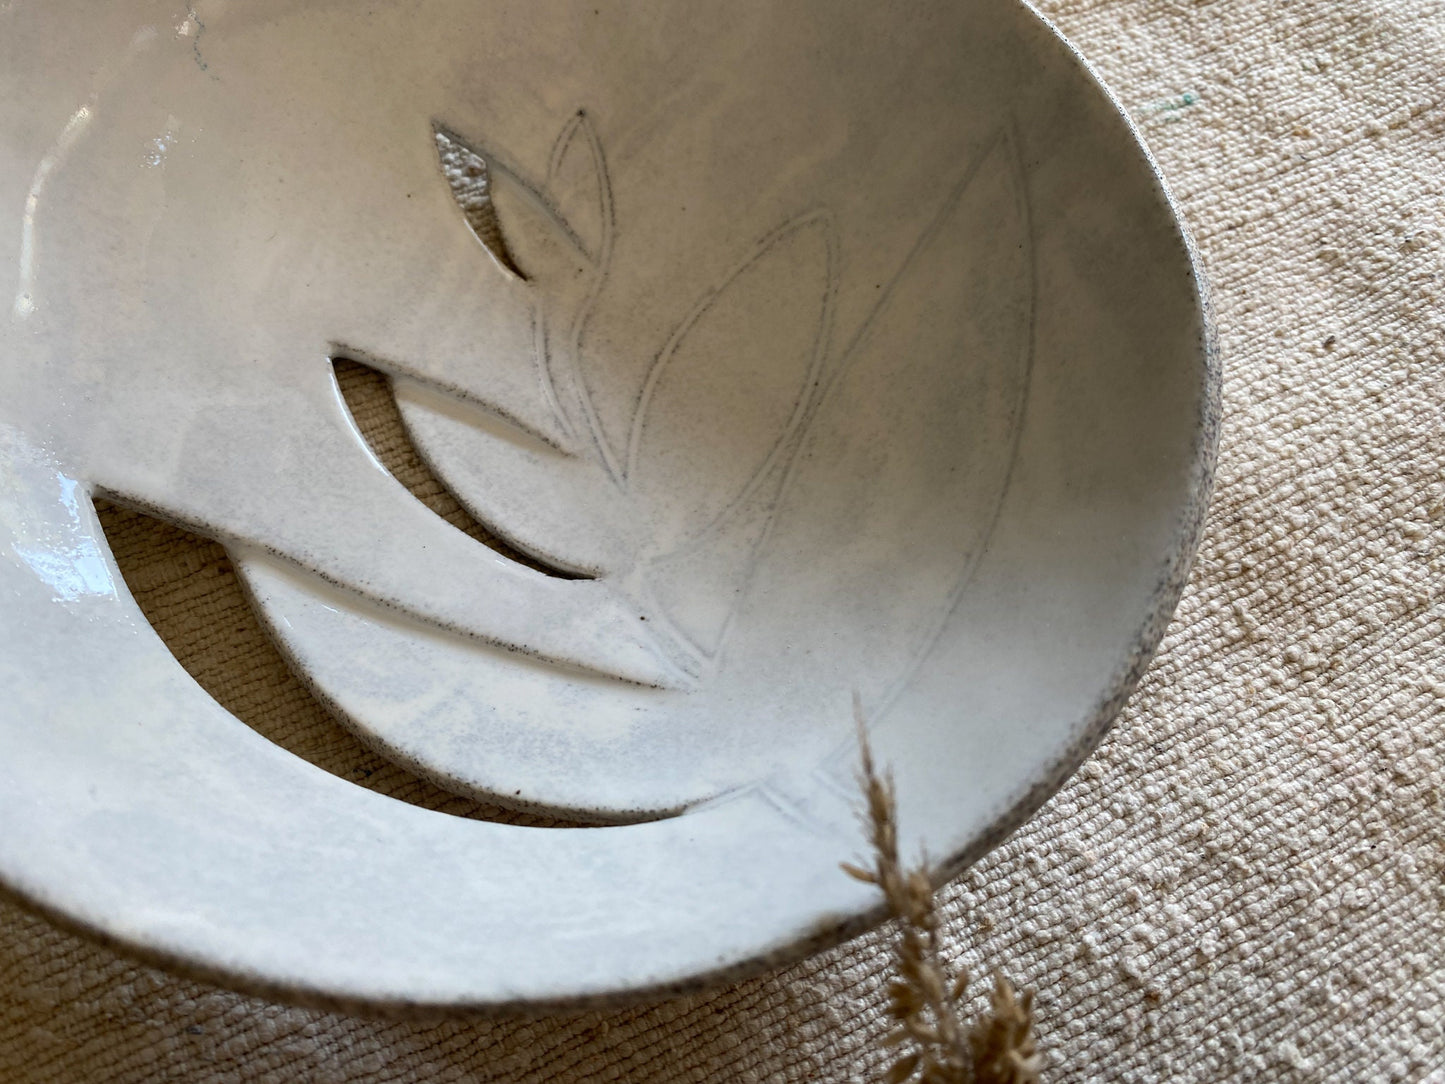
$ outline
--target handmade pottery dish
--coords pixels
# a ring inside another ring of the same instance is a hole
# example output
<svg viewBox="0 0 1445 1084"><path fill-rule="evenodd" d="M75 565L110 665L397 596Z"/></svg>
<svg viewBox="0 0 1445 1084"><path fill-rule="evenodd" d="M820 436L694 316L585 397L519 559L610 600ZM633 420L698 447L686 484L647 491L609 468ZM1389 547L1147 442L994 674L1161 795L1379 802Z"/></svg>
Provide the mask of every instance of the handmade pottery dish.
<svg viewBox="0 0 1445 1084"><path fill-rule="evenodd" d="M329 1002L454 1007L578 1002L656 992L741 973L836 941L878 917L876 897L837 869L859 850L852 701L858 695L879 757L896 772L904 838L956 871L1021 823L1086 755L1134 685L1173 610L1197 538L1213 462L1216 376L1199 272L1163 187L1129 123L1068 46L1015 0L888 5L508 2L320 3L125 0L0 8L0 455L0 883L21 900L131 951L248 989ZM272 745L201 692L148 624L120 578L91 503L99 495L152 512L225 544L276 642L342 721L377 747L452 790L606 825L552 830L460 819L368 792ZM414 445L464 506L516 552L493 550L435 516L372 456L337 390L338 357L384 371Z"/></svg>

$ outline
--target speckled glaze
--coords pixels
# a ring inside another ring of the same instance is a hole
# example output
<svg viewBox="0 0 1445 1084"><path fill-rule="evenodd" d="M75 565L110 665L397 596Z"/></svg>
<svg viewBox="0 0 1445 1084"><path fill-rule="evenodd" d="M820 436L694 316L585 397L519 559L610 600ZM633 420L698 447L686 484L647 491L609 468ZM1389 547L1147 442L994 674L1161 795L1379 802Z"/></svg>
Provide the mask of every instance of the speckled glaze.
<svg viewBox="0 0 1445 1084"><path fill-rule="evenodd" d="M650 0L615 10L574 3L121 3L0 7L0 684L0 886L63 920L140 953L246 988L332 1003L440 1008L579 1003L693 985L808 951L867 924L877 901L836 867L857 851L850 700L856 691L899 783L905 836L957 869L1018 824L1086 754L1142 672L1178 597L1203 514L1214 452L1217 380L1201 277L1168 198L1130 125L1072 52L1034 12L1008 0L849 9L818 2L743 7ZM90 503L95 494L138 506L222 541L283 651L349 727L447 788L608 824L596 829L538 829L462 820L363 791L270 744L203 694L147 624L118 575ZM488 548L431 513L372 456L338 391L338 357L385 371L414 445L464 506L543 571Z"/></svg>

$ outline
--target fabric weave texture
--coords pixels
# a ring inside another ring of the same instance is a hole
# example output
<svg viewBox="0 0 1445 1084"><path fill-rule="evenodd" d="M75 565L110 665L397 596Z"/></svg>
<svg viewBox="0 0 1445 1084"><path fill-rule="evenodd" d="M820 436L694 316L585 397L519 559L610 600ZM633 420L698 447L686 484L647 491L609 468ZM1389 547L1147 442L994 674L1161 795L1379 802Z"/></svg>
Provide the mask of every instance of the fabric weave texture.
<svg viewBox="0 0 1445 1084"><path fill-rule="evenodd" d="M1445 1081L1445 283L1445 3L1429 0L1045 0L1040 6L1092 62L1140 126L1197 240L1212 282L1225 369L1222 441L1216 493L1191 583L1153 666L1102 747L1027 826L943 892L950 955L982 977L995 964L1036 994L1047 1081ZM787 969L725 989L626 1010L483 1020L381 1021L267 1003L140 966L8 904L0 904L0 1083L453 1081L840 1082L881 1078L886 929ZM118 558L156 626L191 642L189 662L204 684L314 761L375 788L464 815L479 811L383 765L320 712L254 629L222 550L118 512L106 516Z"/></svg>

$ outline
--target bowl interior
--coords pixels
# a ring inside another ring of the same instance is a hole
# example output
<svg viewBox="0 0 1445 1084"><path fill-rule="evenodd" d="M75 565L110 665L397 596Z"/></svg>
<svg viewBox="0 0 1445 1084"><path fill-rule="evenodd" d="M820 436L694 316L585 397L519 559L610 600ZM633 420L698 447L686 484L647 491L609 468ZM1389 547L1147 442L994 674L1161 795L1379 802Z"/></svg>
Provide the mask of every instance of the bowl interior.
<svg viewBox="0 0 1445 1084"><path fill-rule="evenodd" d="M956 862L974 856L1038 803L1086 753L1141 673L1178 596L1207 495L1216 393L1198 276L1171 206L1135 133L1071 51L1030 10L1006 1L840 11L831 5L566 4L218 5L172 27L158 5L131 0L102 15L62 5L18 14L0 76L0 207L0 240L22 255L0 278L15 300L0 336L0 461L11 556L0 572L17 603L0 625L15 700L0 720L15 816L27 799L58 809L89 857L14 842L0 848L0 876L26 897L139 948L241 981L331 997L460 1004L577 999L681 981L805 947L855 924L870 902L831 871L852 849L853 697L898 776L906 833ZM149 630L116 574L86 495L124 500L224 542L282 650L340 718L373 744L453 790L596 821L653 823L576 833L469 824L361 793L266 744L199 693ZM337 388L337 358L385 372L410 442L466 509L525 562L481 543L432 514L373 455ZM466 912L493 931L531 929L597 948L585 975L446 945ZM351 927L323 930L303 910L334 899ZM460 855L511 878L514 891L436 857ZM366 968L347 955L357 936L388 941ZM737 862L791 895L769 906ZM638 912L664 933L650 950L633 944ZM368 855L366 871L331 868L347 852ZM527 910L520 885L558 901ZM97 705L118 724L97 741Z"/></svg>

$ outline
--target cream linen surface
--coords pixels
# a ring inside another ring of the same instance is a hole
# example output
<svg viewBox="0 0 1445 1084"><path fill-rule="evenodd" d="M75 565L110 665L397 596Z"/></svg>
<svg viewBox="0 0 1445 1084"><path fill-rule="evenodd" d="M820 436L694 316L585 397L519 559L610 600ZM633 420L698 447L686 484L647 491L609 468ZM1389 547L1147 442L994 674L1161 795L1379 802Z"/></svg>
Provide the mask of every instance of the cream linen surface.
<svg viewBox="0 0 1445 1084"><path fill-rule="evenodd" d="M1053 0L1043 8L1096 66L1141 127L1199 243L1213 284L1225 367L1223 435L1216 497L1191 585L1154 666L1102 748L1028 826L945 893L952 956L978 970L996 963L1035 988L1049 1081L1445 1081L1445 452L1442 290L1445 175L1445 4L1413 1ZM885 938L876 933L784 971L711 993L624 1011L486 1021L377 1021L269 1004L138 966L9 905L0 905L0 1082L449 1081L852 1082L880 1075ZM121 525L116 542L158 621L199 638L196 657L211 687L252 704L321 760L347 755L240 620L234 582L216 552Z"/></svg>

